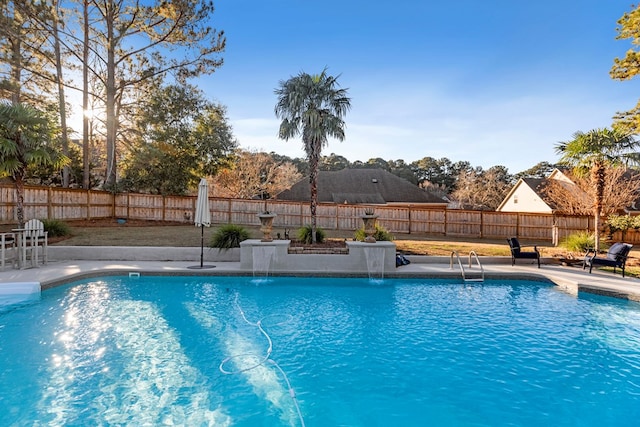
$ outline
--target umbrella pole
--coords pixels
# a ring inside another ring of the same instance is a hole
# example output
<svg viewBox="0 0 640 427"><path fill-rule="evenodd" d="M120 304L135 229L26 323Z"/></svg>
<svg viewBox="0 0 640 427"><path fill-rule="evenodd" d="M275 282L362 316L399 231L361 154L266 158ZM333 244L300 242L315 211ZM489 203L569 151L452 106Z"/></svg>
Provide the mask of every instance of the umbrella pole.
<svg viewBox="0 0 640 427"><path fill-rule="evenodd" d="M204 238L204 225L201 225L201 249L200 264L201 269L203 266L203 256Z"/></svg>

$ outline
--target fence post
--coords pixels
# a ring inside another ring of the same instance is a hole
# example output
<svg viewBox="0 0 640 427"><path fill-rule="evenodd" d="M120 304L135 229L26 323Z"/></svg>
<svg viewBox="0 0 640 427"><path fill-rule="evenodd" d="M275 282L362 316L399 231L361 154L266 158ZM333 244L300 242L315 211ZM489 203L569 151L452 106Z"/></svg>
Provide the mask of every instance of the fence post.
<svg viewBox="0 0 640 427"><path fill-rule="evenodd" d="M444 211L444 235L446 236L448 235L448 231L447 216L448 211L446 208Z"/></svg>
<svg viewBox="0 0 640 427"><path fill-rule="evenodd" d="M88 189L86 191L86 220L90 220L91 218L91 191L92 190Z"/></svg>
<svg viewBox="0 0 640 427"><path fill-rule="evenodd" d="M131 194L108 192L89 189L80 190L42 187L29 187L25 189L26 196L25 208L30 212L45 205L49 217L56 215L58 220L127 217L131 216ZM549 214L506 212L500 214L488 211L480 212L475 211L474 216L480 213L480 238L490 238L503 232L514 233L517 237L526 238L533 236L542 239L549 240L555 244L572 232L593 230L593 218L589 216L554 215L554 223L548 224ZM451 210L453 223L449 223L449 210L445 208L431 209L407 203L401 211L403 215L390 219L397 224L401 224L402 232L406 232L404 226L408 220L408 233L435 233L449 237L449 226L455 236L462 236L459 223L455 222L459 215L456 210ZM15 199L15 186L0 183L0 225L16 221ZM359 223L358 211L363 205L347 205L339 204L334 215L336 229L344 231ZM237 206L248 206L251 210L257 201L215 198L218 215L227 211L227 223L231 222L235 215L246 217L246 212ZM287 205L287 227L293 228L304 225L305 210L308 206L308 202L294 202L278 201ZM173 209L171 196L156 195L148 203L154 210L154 218L157 218L157 198L162 197L162 212L160 217L165 221L174 217L168 214L167 209ZM632 243L640 241L640 233L632 232L625 237ZM191 209L195 209L196 196L191 196ZM467 237L477 237L478 233L474 224L473 234ZM377 206L381 214L388 208L382 206ZM393 213L397 210L397 206L388 206ZM487 225L485 219L488 214L491 222ZM46 200L42 201L42 192L46 192ZM224 221L224 217L218 216L220 221ZM72 193L68 198L65 192ZM221 205L226 201L227 208ZM86 209L84 216L81 209ZM145 207L143 200L143 205L133 207ZM138 196L134 192L133 199ZM515 214L516 222L512 221ZM296 223L296 214L299 218Z"/></svg>
<svg viewBox="0 0 640 427"><path fill-rule="evenodd" d="M299 210L299 227L301 227L305 224L302 223L304 222L303 217L303 210L302 205L303 207L303 202L300 202L299 205L300 209Z"/></svg>
<svg viewBox="0 0 640 427"><path fill-rule="evenodd" d="M47 218L52 218L52 194L51 187L48 187L47 190Z"/></svg>

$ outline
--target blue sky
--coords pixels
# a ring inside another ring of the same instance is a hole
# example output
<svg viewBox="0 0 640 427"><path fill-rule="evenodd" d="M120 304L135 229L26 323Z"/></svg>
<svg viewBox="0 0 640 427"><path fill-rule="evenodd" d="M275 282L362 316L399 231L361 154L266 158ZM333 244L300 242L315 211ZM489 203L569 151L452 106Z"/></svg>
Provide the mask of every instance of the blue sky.
<svg viewBox="0 0 640 427"><path fill-rule="evenodd" d="M351 96L352 109L346 116L346 139L342 142L330 140L322 155L335 153L353 161L374 158L411 162L427 156L469 162L474 166L504 165L514 174L543 161L558 161L554 148L558 142L569 140L574 132L609 126L616 111L631 109L640 97L639 81L619 82L608 77L614 58L623 56L631 43L615 39L616 21L631 8L631 0L543 0L529 1L505 0L467 1L397 0L393 2L281 0L217 0L212 25L226 33L227 42L223 66L212 75L200 78L196 83L211 98L225 105L241 148L275 152L292 157L304 157L301 140L282 141L277 138L279 122L273 112L276 98L273 92L280 82L302 71L314 74L327 67Z"/></svg>

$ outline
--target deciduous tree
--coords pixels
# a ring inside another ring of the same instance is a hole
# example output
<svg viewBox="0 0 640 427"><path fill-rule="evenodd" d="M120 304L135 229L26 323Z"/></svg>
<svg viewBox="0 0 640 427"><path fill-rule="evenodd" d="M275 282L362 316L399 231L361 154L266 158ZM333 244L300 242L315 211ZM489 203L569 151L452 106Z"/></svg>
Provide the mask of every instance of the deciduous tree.
<svg viewBox="0 0 640 427"><path fill-rule="evenodd" d="M640 143L627 132L619 129L595 129L585 133L579 131L575 133L570 141L558 143L556 147L556 152L561 155L560 163L572 167L575 175L580 176L590 175L590 186L594 188L593 197L592 212L594 216L595 238L596 248L599 247L600 219L603 211L604 189L608 182L607 171L607 166L612 166L637 162L637 151Z"/></svg>
<svg viewBox="0 0 640 427"><path fill-rule="evenodd" d="M572 215L592 215L594 210L594 200L596 196L596 189L588 175L577 175L567 172L572 182L568 183L560 180L549 180L543 189L546 198L553 204L554 210L560 213ZM631 207L637 199L640 192L640 177L637 172L621 167L615 167L607 166L605 174L606 178L602 193L602 204L601 215L606 216L622 211L626 208Z"/></svg>
<svg viewBox="0 0 640 427"><path fill-rule="evenodd" d="M495 210L505 197L512 184L512 178L508 173L506 168L502 166L495 166L485 171L479 168L472 172L464 170L459 174L457 188L450 197L465 208L481 210Z"/></svg>
<svg viewBox="0 0 640 427"><path fill-rule="evenodd" d="M270 155L266 153L243 150L237 150L231 163L230 167L223 168L213 179L213 192L218 197L241 198L248 199L258 197L272 197L289 188L303 177L291 162L278 162Z"/></svg>

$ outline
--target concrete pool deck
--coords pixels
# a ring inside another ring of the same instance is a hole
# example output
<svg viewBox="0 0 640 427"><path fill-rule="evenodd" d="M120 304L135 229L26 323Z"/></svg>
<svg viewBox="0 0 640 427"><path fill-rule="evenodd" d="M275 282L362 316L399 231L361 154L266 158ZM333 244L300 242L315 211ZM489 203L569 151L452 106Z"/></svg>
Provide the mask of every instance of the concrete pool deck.
<svg viewBox="0 0 640 427"><path fill-rule="evenodd" d="M61 259L51 255L48 265L20 270L8 268L4 271L0 271L0 287L4 284L22 282L39 282L43 289L81 278L101 275L134 273L158 275L249 275L253 273L241 267L240 261L204 259L205 265L214 265L216 268L202 269L188 268L199 265L199 248L165 248L176 261L166 261L167 255L163 253L162 259L154 260L155 256L139 256L145 251L145 247L134 248L139 258L152 258L145 260L109 260L89 259L73 260ZM486 279L504 278L544 280L552 282L568 293L588 292L636 301L640 301L640 279L629 277L622 278L620 273L603 272L595 270L590 274L580 266L566 266L544 263L540 269L524 260L519 260L515 266L511 266L511 257L480 257ZM422 256L409 256L411 264L399 267L383 276L388 278L433 277L462 278L461 272L457 262L450 269L450 257ZM476 278L480 276L480 271L477 265L469 268L465 257L462 261L468 278ZM331 271L318 272L290 271L277 273L280 275L332 275ZM333 275L345 276L341 272Z"/></svg>

